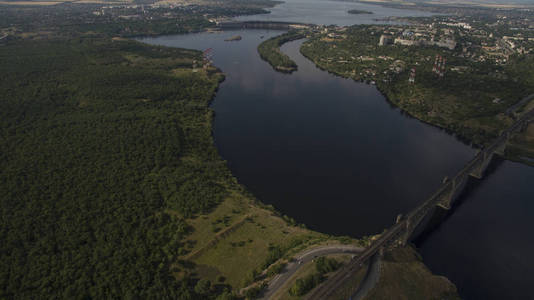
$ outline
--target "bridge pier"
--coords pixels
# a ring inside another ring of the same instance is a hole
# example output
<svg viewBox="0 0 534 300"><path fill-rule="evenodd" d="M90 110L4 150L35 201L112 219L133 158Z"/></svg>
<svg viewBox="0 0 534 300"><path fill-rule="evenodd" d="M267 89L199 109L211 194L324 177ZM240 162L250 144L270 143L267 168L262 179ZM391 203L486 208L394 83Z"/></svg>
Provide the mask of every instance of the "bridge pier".
<svg viewBox="0 0 534 300"><path fill-rule="evenodd" d="M412 231L410 219L407 219L405 223L405 231L401 238L401 246L405 247L409 240L413 230Z"/></svg>
<svg viewBox="0 0 534 300"><path fill-rule="evenodd" d="M500 156L504 156L505 155L506 143L503 143L503 144L499 146L499 147L494 150L494 153L500 155Z"/></svg>
<svg viewBox="0 0 534 300"><path fill-rule="evenodd" d="M384 255L386 251L385 247L380 247L378 251L380 257L381 259Z"/></svg>
<svg viewBox="0 0 534 300"><path fill-rule="evenodd" d="M531 116L531 117L524 120L521 123L518 130L516 131L521 132L522 132L526 131L529 125L529 124L534 122L534 116Z"/></svg>
<svg viewBox="0 0 534 300"><path fill-rule="evenodd" d="M485 171L487 168L493 157L493 152L489 153L487 151L483 151L482 161L478 167L470 173L470 175L478 179L482 179Z"/></svg>
<svg viewBox="0 0 534 300"><path fill-rule="evenodd" d="M449 193L444 197L443 197L441 201L437 203L437 207L438 206L446 210L450 209L452 204L461 193L463 190L468 180L468 176L466 173L465 175L454 177L451 184L451 189Z"/></svg>
<svg viewBox="0 0 534 300"><path fill-rule="evenodd" d="M428 212L432 210L435 206L433 205L428 207L424 210L410 217L405 220L405 228L404 233L400 235L399 240L400 238L400 243L402 246L406 246L412 237L413 237L414 233L421 222L424 220L425 216L427 216Z"/></svg>

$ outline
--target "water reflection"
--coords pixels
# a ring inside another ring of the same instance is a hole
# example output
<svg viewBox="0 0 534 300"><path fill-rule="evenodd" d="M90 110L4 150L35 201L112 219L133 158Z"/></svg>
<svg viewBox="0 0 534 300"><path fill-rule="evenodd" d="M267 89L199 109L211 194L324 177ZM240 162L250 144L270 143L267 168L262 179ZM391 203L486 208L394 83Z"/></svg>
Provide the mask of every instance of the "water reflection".
<svg viewBox="0 0 534 300"><path fill-rule="evenodd" d="M302 40L289 43L282 48L299 64L299 70L291 75L277 73L266 63L260 60L255 47L261 42L260 36L268 37L280 33L266 30L248 30L217 35L202 33L192 36L178 36L171 38L151 38L144 41L175 46L201 49L213 47L215 64L227 73L227 80L223 83L213 104L216 114L214 135L221 155L227 160L232 171L260 200L273 205L284 213L317 230L328 233L358 236L379 232L393 223L397 214L407 212L431 193L445 175L451 175L473 156L473 150L441 130L405 116L388 104L375 87L334 76L318 69L298 52ZM242 35L242 41L232 43L224 42L224 37L236 34Z"/></svg>

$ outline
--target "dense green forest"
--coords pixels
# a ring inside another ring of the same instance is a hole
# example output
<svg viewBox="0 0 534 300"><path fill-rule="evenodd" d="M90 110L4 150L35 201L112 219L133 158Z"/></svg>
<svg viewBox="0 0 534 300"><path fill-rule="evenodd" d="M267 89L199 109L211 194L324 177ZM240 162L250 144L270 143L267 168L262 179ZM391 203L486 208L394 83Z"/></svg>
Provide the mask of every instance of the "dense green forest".
<svg viewBox="0 0 534 300"><path fill-rule="evenodd" d="M261 43L258 47L258 51L262 59L266 61L277 71L287 73L291 73L297 70L297 64L293 61L286 55L280 51L280 46L287 42L305 37L302 32L296 31L291 31L278 36L274 37L267 40Z"/></svg>
<svg viewBox="0 0 534 300"><path fill-rule="evenodd" d="M224 287L194 288L195 280L187 275L177 279L172 276L171 263L183 250L181 238L190 231L184 217L208 211L224 198L225 190L221 181L231 176L216 152L211 136L212 113L208 104L222 76L216 70L191 72L192 61L200 59L201 54L195 51L148 46L136 42L105 39L72 39L74 40L21 41L0 47L0 203L0 299L61 298L116 298L133 296L155 299L173 298L192 299L209 298Z"/></svg>
<svg viewBox="0 0 534 300"><path fill-rule="evenodd" d="M325 237L294 225L270 209L265 208L239 185L217 153L212 136L213 111L207 107L224 75L214 67L192 69L202 65L202 52L146 45L124 38L133 36L183 33L202 30L213 25L208 18L265 12L264 8L278 2L267 0L232 0L223 4L144 10L141 6L105 8L97 4L64 4L51 7L20 7L2 6L0 12L0 104L0 299L54 298L235 299L242 281L272 258L267 246L289 248L303 245L294 241ZM221 250L217 245L232 244L236 238L247 241L246 245ZM208 259L228 254L240 253L239 266L231 259ZM210 230L216 223L218 230ZM217 231L225 231L224 238Z"/></svg>

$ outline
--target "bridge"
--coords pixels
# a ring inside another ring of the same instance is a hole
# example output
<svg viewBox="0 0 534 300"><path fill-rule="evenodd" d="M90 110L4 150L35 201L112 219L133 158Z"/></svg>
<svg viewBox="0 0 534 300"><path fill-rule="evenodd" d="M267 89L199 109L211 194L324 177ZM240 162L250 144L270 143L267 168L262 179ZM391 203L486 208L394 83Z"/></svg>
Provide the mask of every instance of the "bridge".
<svg viewBox="0 0 534 300"><path fill-rule="evenodd" d="M289 22L267 21L242 21L244 22L236 21L223 21L221 22L216 22L217 28L222 29L276 29L280 30L301 29L309 28L316 25L309 24Z"/></svg>
<svg viewBox="0 0 534 300"><path fill-rule="evenodd" d="M530 122L534 120L534 108L523 115L518 119L496 139L488 146L477 153L477 155L462 168L455 176L450 179L444 180L443 184L438 188L436 192L405 216L399 216L393 226L387 230L358 256L354 258L347 264L327 279L328 280L315 289L310 292L305 299L328 299L333 296L336 291L340 291L340 287L368 262L374 255L383 255L384 252L398 246L403 246L414 237L415 230L422 222L437 206L447 210L450 209L452 204L461 193L467 182L470 176L480 179L483 177L485 171L495 154L504 155L504 151L507 143L511 135L516 132L520 132L525 130ZM347 295L335 295L348 299L355 293L355 289L347 292Z"/></svg>

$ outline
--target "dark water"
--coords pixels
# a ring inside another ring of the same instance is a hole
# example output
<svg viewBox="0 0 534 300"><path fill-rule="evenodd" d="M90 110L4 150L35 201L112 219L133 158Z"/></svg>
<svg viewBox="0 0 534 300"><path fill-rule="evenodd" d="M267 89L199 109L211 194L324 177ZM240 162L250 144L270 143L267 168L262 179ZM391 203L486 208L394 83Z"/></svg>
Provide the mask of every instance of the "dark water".
<svg viewBox="0 0 534 300"><path fill-rule="evenodd" d="M436 273L445 275L456 284L463 298L468 299L534 299L530 291L534 283L534 257L534 235L532 231L534 227L534 168L508 161L497 160L491 166L483 180L472 180L452 212L439 227L418 244L426 264Z"/></svg>
<svg viewBox="0 0 534 300"><path fill-rule="evenodd" d="M228 78L221 86L213 105L216 113L214 134L220 153L228 162L233 174L263 202L274 205L277 209L316 230L333 234L360 236L380 232L394 223L397 214L407 212L431 193L440 183L442 178L453 173L472 157L474 150L443 131L406 116L390 105L374 86L336 77L318 69L300 54L298 49L302 41L289 43L281 48L297 62L300 70L290 75L274 72L268 64L259 59L256 48L261 39L279 33L259 30L153 38L145 42L200 49L213 47L216 65L226 72ZM223 42L224 38L238 34L244 37L240 42Z"/></svg>
<svg viewBox="0 0 534 300"><path fill-rule="evenodd" d="M347 1L313 0L289 0L270 9L271 14L267 14L248 16L243 16L236 19L246 21L250 20L273 21L282 21L332 25L343 25L385 23L384 19L390 17L425 16L429 16L433 13L413 10L388 8L376 5L372 5ZM372 14L349 14L348 11L352 9L362 10L374 13Z"/></svg>
<svg viewBox="0 0 534 300"><path fill-rule="evenodd" d="M280 33L279 31L247 30L213 34L205 33L142 39L147 43L198 49L214 48L214 63L226 73L227 79L221 86L213 105L216 112L214 136L220 152L238 179L263 202L274 205L277 209L316 230L332 234L344 234L357 237L382 231L393 223L397 214L407 212L432 192L440 183L443 176L452 174L474 155L474 150L443 131L410 118L391 106L375 87L336 77L318 69L297 52L302 41L288 43L282 49L298 63L299 71L290 75L274 72L270 66L259 58L256 47L262 40ZM472 184L451 215L434 231L418 244L425 260L433 272L446 276L452 280L466 299L529 299L527 289L532 282L534 240L530 231L533 227L534 205L534 168L506 161L494 164L484 181ZM238 34L244 38L238 42L223 42L226 38Z"/></svg>
<svg viewBox="0 0 534 300"><path fill-rule="evenodd" d="M336 77L318 69L297 51L302 41L291 42L281 48L299 64L299 71L290 75L278 73L259 58L255 47L264 39L277 35L281 31L247 30L215 34L205 33L142 39L147 43L198 49L214 48L214 63L226 73L226 80L221 86L213 105L216 113L214 134L219 151L241 183L262 201L316 230L332 234L344 234L357 237L382 231L393 223L397 214L407 212L431 193L440 183L443 176L452 174L474 155L474 150L443 131L410 118L391 106L375 87ZM447 276L457 285L462 296L468 299L529 299L528 288L532 283L534 240L530 232L534 224L534 168L506 161L494 165L483 181L473 181L449 217L440 226L418 243L425 261L434 273ZM223 42L226 38L238 34L244 38L238 42Z"/></svg>

